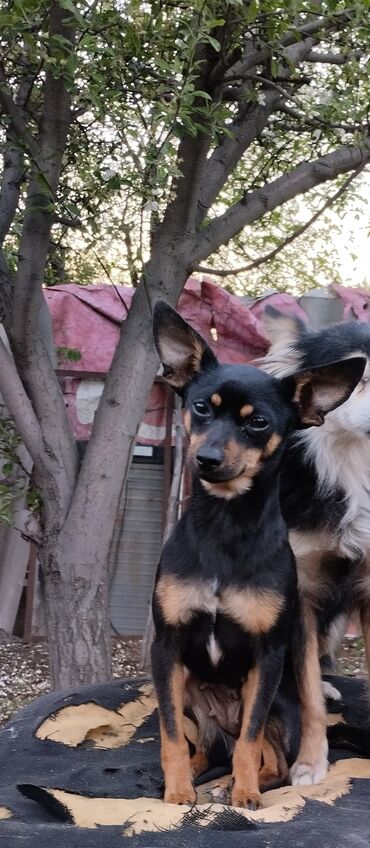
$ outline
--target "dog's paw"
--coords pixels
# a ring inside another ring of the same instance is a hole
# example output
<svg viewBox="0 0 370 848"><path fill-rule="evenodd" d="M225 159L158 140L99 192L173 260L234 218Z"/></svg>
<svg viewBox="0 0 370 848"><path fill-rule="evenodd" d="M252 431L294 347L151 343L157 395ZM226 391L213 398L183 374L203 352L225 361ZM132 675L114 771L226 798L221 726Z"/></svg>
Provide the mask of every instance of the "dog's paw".
<svg viewBox="0 0 370 848"><path fill-rule="evenodd" d="M211 781L210 785L205 784L198 788L197 795L198 803L216 803L222 804L230 807L231 799L231 787L230 780L224 778L219 781ZM200 801L198 798L198 792L200 796Z"/></svg>
<svg viewBox="0 0 370 848"><path fill-rule="evenodd" d="M261 805L261 797L260 793L255 792L251 792L246 789L242 787L236 787L234 786L231 793L231 806L236 807L245 808L250 810L255 811L259 809Z"/></svg>
<svg viewBox="0 0 370 848"><path fill-rule="evenodd" d="M181 805L186 804L193 804L196 799L196 793L191 783L183 785L171 785L165 788L164 801L168 803Z"/></svg>
<svg viewBox="0 0 370 848"><path fill-rule="evenodd" d="M322 688L325 699L330 699L336 701L342 700L342 696L341 692L328 681L322 681Z"/></svg>
<svg viewBox="0 0 370 848"><path fill-rule="evenodd" d="M328 762L325 756L312 764L298 761L293 765L290 771L291 783L296 786L317 784L325 778L328 768Z"/></svg>
<svg viewBox="0 0 370 848"><path fill-rule="evenodd" d="M328 743L326 735L320 739L311 739L309 745L303 746L296 761L290 770L290 776L292 785L310 785L317 784L325 778L328 770Z"/></svg>

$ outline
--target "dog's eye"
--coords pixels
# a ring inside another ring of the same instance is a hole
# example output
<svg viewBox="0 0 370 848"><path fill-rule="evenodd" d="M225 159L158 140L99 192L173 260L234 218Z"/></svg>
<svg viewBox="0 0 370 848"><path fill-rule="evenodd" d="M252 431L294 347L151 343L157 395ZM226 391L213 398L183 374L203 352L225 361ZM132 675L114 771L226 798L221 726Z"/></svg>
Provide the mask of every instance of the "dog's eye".
<svg viewBox="0 0 370 848"><path fill-rule="evenodd" d="M269 426L269 422L264 416L260 415L254 415L248 420L248 425L251 429L260 431L265 429Z"/></svg>
<svg viewBox="0 0 370 848"><path fill-rule="evenodd" d="M210 412L209 407L207 403L203 401L194 401L193 405L193 409L197 415L205 417L209 416Z"/></svg>

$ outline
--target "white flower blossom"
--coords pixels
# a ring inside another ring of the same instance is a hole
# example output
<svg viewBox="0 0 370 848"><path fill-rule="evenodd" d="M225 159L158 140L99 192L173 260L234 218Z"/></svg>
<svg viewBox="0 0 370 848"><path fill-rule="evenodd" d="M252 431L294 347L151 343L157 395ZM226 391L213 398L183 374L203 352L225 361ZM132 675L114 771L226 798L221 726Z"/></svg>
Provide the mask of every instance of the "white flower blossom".
<svg viewBox="0 0 370 848"><path fill-rule="evenodd" d="M317 92L316 97L316 102L320 104L321 105L326 105L331 101L332 97L332 93L326 90L321 90Z"/></svg>
<svg viewBox="0 0 370 848"><path fill-rule="evenodd" d="M117 171L113 169L108 167L101 171L101 176L104 181L107 182L117 174Z"/></svg>
<svg viewBox="0 0 370 848"><path fill-rule="evenodd" d="M260 105L266 105L266 93L264 92L262 92L258 94L257 101Z"/></svg>

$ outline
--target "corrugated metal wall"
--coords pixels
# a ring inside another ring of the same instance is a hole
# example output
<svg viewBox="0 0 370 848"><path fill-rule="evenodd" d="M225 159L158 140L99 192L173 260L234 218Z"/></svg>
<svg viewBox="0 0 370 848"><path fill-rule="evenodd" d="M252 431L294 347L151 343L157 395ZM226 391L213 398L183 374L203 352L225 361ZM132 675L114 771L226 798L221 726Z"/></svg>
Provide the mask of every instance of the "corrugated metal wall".
<svg viewBox="0 0 370 848"><path fill-rule="evenodd" d="M142 635L145 629L149 608L153 581L161 549L163 499L163 464L133 461L128 480L126 503L120 506L117 517L115 536L112 547L112 555L115 561L110 563L113 573L110 597L110 618L114 629L123 635Z"/></svg>

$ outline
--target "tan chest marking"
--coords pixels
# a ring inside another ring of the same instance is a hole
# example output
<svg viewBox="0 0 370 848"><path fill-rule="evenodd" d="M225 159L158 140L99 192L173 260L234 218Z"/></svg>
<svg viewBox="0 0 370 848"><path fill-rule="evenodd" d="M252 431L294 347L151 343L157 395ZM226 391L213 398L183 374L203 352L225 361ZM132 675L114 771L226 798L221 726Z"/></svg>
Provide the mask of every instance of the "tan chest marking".
<svg viewBox="0 0 370 848"><path fill-rule="evenodd" d="M280 595L272 590L242 589L238 589L231 587L223 591L219 610L229 617L247 632L256 635L267 633L276 623L284 607L284 597Z"/></svg>
<svg viewBox="0 0 370 848"><path fill-rule="evenodd" d="M216 615L218 599L212 582L200 581L193 582L180 580L172 576L164 576L159 581L156 588L156 596L160 604L163 616L167 624L174 626L187 624L195 613L200 612L206 612L212 615Z"/></svg>
<svg viewBox="0 0 370 848"><path fill-rule="evenodd" d="M167 624L175 626L188 624L196 612L204 612L214 617L219 613L226 615L247 632L256 635L267 633L276 623L284 607L284 598L272 590L239 589L231 587L225 589L221 592L217 593L217 581L201 581L191 582L180 580L172 576L165 576L160 579L156 588L156 596L160 604L163 616Z"/></svg>

